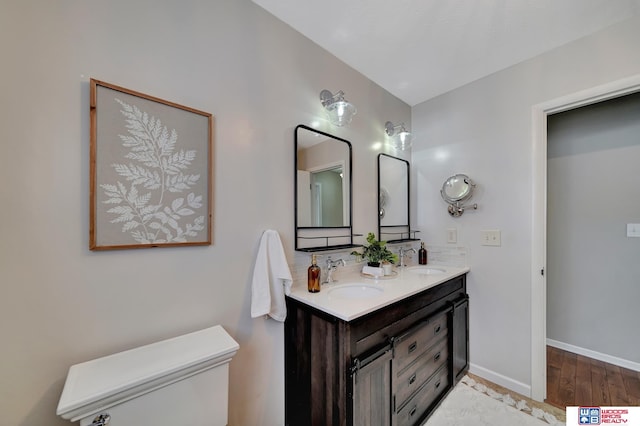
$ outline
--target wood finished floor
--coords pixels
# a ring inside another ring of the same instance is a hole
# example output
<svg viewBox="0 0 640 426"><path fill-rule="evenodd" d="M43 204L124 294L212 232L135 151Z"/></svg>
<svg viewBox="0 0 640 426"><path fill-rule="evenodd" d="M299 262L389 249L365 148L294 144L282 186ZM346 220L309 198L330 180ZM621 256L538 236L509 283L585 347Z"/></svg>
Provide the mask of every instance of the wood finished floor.
<svg viewBox="0 0 640 426"><path fill-rule="evenodd" d="M556 348L547 346L547 403L562 408L569 406L640 406L640 372L627 369Z"/></svg>

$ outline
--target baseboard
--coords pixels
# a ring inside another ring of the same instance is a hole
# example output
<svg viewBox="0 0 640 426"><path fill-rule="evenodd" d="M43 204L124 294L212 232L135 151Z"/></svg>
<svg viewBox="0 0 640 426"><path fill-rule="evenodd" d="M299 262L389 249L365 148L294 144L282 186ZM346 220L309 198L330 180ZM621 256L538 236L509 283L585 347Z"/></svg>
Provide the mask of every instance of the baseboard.
<svg viewBox="0 0 640 426"><path fill-rule="evenodd" d="M621 367L640 372L640 363L635 362L587 349L551 339L547 338L546 343L550 346L594 359L598 360Z"/></svg>
<svg viewBox="0 0 640 426"><path fill-rule="evenodd" d="M480 366L471 363L469 371L470 373L492 382L529 398L531 397L531 386L527 384L520 382Z"/></svg>

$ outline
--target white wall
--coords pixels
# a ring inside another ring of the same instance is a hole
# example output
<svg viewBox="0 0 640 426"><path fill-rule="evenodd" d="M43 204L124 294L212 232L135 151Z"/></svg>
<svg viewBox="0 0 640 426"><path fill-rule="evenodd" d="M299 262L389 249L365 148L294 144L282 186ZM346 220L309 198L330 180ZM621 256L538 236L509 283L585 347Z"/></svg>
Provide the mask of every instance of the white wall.
<svg viewBox="0 0 640 426"><path fill-rule="evenodd" d="M640 37L640 18L634 18L499 72L416 106L412 110L412 129L416 136L412 159L415 186L417 226L427 244L446 245L446 228L455 227L458 231L458 243L467 247L471 270L468 281L470 300L470 352L473 371L523 393L529 393L531 382L531 284L532 256L532 106L553 99L588 88L640 73L640 52L637 48L637 41ZM478 195L472 200L479 204L478 211L468 211L458 219L450 218L438 192L445 178L455 173L466 173L478 183ZM480 231L484 229L501 229L502 247L480 246Z"/></svg>
<svg viewBox="0 0 640 426"><path fill-rule="evenodd" d="M353 142L354 222L359 233L376 230L376 160L386 120L410 122L410 108L247 0L188 1L116 0L10 0L0 3L0 50L3 58L0 85L0 126L2 130L0 236L0 424L24 426L69 424L54 415L69 365L220 323L242 347L231 365L230 425L274 425L283 423L283 326L270 320L250 319L250 279L259 237L269 227L280 231L289 260L293 262L293 129L300 123L309 125L323 117L318 92L342 89L359 110L350 128L334 129L323 122L319 127ZM92 77L215 114L213 246L101 252L88 251L89 81Z"/></svg>
<svg viewBox="0 0 640 426"><path fill-rule="evenodd" d="M637 303L640 298L640 263L637 258L640 251L640 238L627 238L626 223L640 223L640 179L637 172L640 159L640 94L636 93L619 98L554 115L548 117L548 153L547 292L547 338L582 350L587 350L640 364L640 341L634 338L640 319Z"/></svg>

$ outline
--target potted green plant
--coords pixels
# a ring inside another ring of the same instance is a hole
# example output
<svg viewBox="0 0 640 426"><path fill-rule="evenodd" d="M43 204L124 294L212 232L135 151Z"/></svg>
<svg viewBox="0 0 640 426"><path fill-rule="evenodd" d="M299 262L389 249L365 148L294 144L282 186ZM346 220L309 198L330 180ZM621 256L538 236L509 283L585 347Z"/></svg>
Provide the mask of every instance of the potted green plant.
<svg viewBox="0 0 640 426"><path fill-rule="evenodd" d="M395 264L398 260L397 254L391 252L386 246L386 242L377 240L374 234L370 232L367 236L367 241L368 245L363 246L362 253L354 251L350 254L363 257L367 262L369 266L379 267L383 261Z"/></svg>

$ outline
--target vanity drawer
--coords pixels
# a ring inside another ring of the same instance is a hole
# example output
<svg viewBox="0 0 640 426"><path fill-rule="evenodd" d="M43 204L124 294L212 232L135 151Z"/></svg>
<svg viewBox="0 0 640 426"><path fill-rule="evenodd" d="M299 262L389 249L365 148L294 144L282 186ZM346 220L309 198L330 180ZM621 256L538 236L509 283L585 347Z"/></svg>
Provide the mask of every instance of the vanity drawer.
<svg viewBox="0 0 640 426"><path fill-rule="evenodd" d="M448 341L446 333L440 340L430 348L412 364L397 376L394 388L396 389L396 400L397 406L402 406L406 400L428 380L439 368L447 363L448 357Z"/></svg>
<svg viewBox="0 0 640 426"><path fill-rule="evenodd" d="M424 416L427 411L442 393L447 390L449 384L448 379L448 370L444 364L438 371L418 392L415 396L408 401L396 414L396 426L416 425L416 422Z"/></svg>
<svg viewBox="0 0 640 426"><path fill-rule="evenodd" d="M350 322L350 339L353 350L352 355L357 356L389 341L404 333L412 327L430 317L450 308L453 302L460 299L465 294L466 286L466 276L463 275L426 290L417 295L407 299L400 300L392 305L369 314Z"/></svg>
<svg viewBox="0 0 640 426"><path fill-rule="evenodd" d="M406 333L398 337L394 342L395 371L401 372L421 355L438 341L440 337L447 334L447 313L443 312L420 323Z"/></svg>

